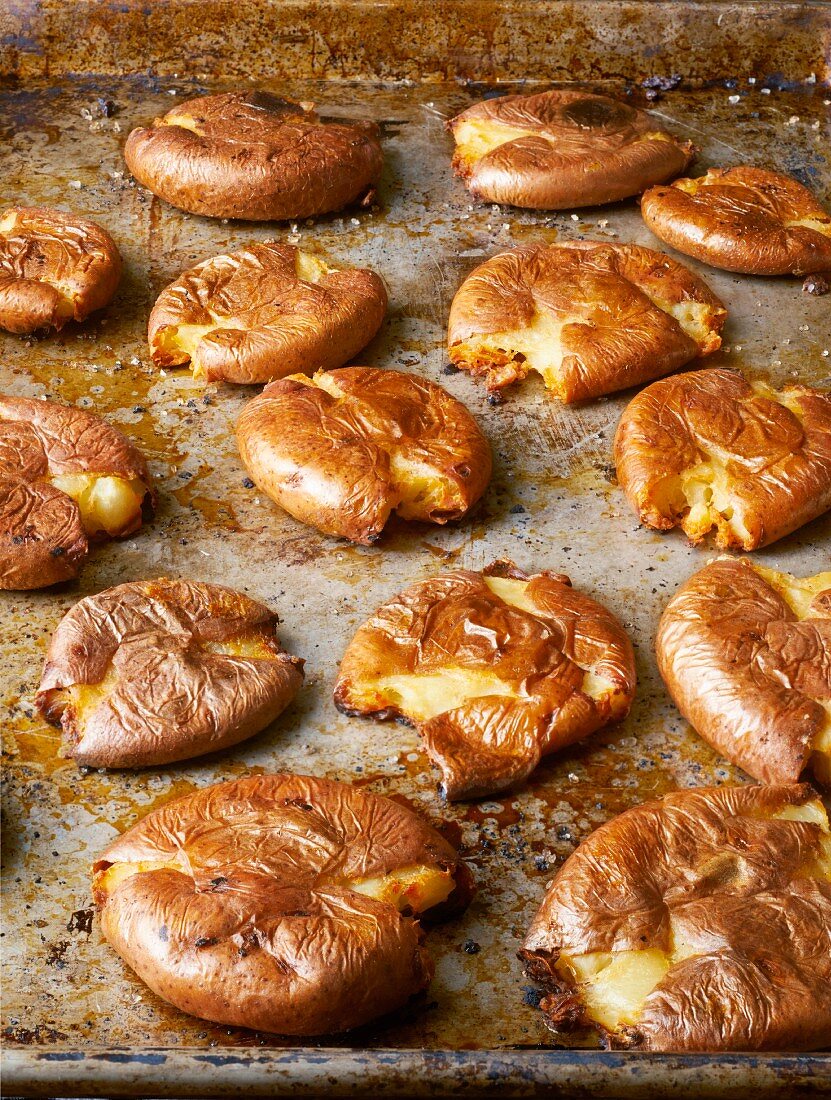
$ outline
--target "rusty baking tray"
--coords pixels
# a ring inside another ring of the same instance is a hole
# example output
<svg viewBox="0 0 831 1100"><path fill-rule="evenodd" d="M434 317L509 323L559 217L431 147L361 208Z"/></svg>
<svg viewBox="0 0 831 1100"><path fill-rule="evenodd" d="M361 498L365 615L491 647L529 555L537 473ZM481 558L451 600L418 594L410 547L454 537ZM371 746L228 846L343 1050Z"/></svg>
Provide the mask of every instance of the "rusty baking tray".
<svg viewBox="0 0 831 1100"><path fill-rule="evenodd" d="M685 78L650 104L664 122L699 145L701 166L760 159L794 174L831 202L828 66L831 10L824 4L604 2L304 3L7 2L0 7L0 200L70 206L107 226L126 257L126 274L112 306L96 319L44 339L2 338L1 388L98 409L143 445L159 484L159 517L140 536L96 549L79 582L52 591L2 595L0 618L5 787L3 990L6 1095L66 1096L353 1095L404 1096L816 1096L831 1088L829 1055L652 1056L557 1048L514 955L550 876L580 840L614 813L676 787L747 781L691 732L669 702L651 655L656 618L673 589L709 558L679 537L639 529L616 484L609 448L626 395L565 410L531 383L494 409L469 377L448 372L442 344L449 304L460 279L482 258L519 242L587 237L655 244L633 202L557 215L473 205L448 170L451 145L442 121L477 97L531 81L576 79L650 105L641 82L650 76ZM152 808L209 782L277 768L316 773L367 785L419 808L464 847L480 890L468 914L430 934L437 978L420 1002L357 1033L310 1044L216 1026L182 1015L155 998L102 941L91 909L87 865L115 834ZM144 325L155 295L174 275L204 257L268 236L286 239L339 261L374 267L390 287L389 319L361 361L427 374L475 411L495 447L494 482L472 520L447 529L400 524L368 550L329 539L283 515L246 482L231 431L248 389L199 386L182 370L160 375L148 359ZM521 792L475 803L444 807L414 730L346 719L330 703L338 655L365 614L396 589L449 565L478 568L504 555L526 568L564 571L621 616L637 645L640 687L628 721L545 763ZM121 581L166 573L231 584L263 599L282 616L284 644L307 659L307 682L291 709L269 731L220 755L139 774L82 771L58 755L59 736L33 713L33 697L50 631L77 598ZM382 122L386 167L378 208L294 225L226 224L181 214L133 184L120 152L127 132L189 94L242 81L317 102L328 116L371 116ZM803 294L800 281L739 277L686 263L702 273L731 309L723 349L710 364L741 367L771 381L831 385L831 300ZM756 556L761 562L799 573L828 568L831 519L826 516Z"/></svg>

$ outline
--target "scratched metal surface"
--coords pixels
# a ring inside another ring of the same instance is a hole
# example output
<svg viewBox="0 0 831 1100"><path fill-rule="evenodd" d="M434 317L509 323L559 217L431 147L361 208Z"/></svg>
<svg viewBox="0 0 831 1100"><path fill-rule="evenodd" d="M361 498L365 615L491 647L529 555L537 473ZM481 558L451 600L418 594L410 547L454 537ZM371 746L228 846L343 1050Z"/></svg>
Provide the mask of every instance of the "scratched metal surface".
<svg viewBox="0 0 831 1100"><path fill-rule="evenodd" d="M709 559L711 550L689 548L681 536L640 530L615 483L610 447L626 395L566 410L531 383L494 409L467 375L448 374L442 343L450 299L463 276L484 257L516 243L588 237L656 245L632 202L557 216L474 205L449 172L451 145L441 123L478 94L455 85L401 86L281 81L273 90L316 100L324 113L383 119L386 166L379 208L287 227L220 223L179 213L130 181L120 151L128 130L202 88L191 81L112 78L2 93L0 201L61 205L91 216L112 231L126 261L126 273L113 305L95 320L36 341L2 335L1 388L16 394L48 397L101 411L144 447L160 489L158 518L136 537L95 550L79 582L40 593L2 593L0 664L4 746L4 1030L22 1084L33 1090L49 1052L107 1048L287 1048L301 1043L207 1024L170 1009L143 986L103 942L90 907L87 865L110 840L147 811L205 784L254 772L288 769L358 782L414 805L462 845L480 889L467 914L430 933L437 974L426 996L401 1013L347 1037L310 1044L322 1047L503 1050L556 1044L533 1006L515 954L548 880L581 839L616 812L674 788L746 780L693 734L670 705L654 664L652 641L659 612L676 586ZM494 481L474 518L450 528L395 524L376 547L365 549L327 538L289 518L245 482L231 429L250 389L196 385L185 370L159 376L146 354L145 322L156 293L181 270L212 254L271 236L295 242L338 263L370 265L384 276L390 291L389 319L359 361L423 374L443 384L478 416L495 448ZM395 590L445 567L480 568L496 557L511 557L526 570L560 570L619 614L636 643L640 684L627 721L546 762L522 791L477 803L443 806L416 732L401 725L347 719L333 710L331 694L339 654L364 617ZM284 646L307 659L307 683L288 712L263 734L220 755L139 773L83 771L59 755L60 736L33 713L33 698L50 633L76 599L116 583L164 574L231 584L265 601L281 615ZM668 93L653 109L702 148L700 165L760 160L799 175L827 202L831 199L827 89L770 90L744 83L738 88ZM755 279L709 271L691 261L730 308L724 350L707 362L740 367L779 384L794 378L827 388L831 382L831 299L804 295L799 280ZM827 516L756 556L767 564L807 575L828 567L831 521ZM413 1089L464 1088L461 1062L449 1060ZM166 1056L163 1081L190 1081L195 1063ZM722 1083L749 1079L736 1059L724 1061ZM111 118L86 117L100 95L118 108ZM786 1063L814 1076L826 1062L816 1056ZM110 1096L122 1078L117 1065L100 1089ZM140 1072L153 1081L152 1058Z"/></svg>

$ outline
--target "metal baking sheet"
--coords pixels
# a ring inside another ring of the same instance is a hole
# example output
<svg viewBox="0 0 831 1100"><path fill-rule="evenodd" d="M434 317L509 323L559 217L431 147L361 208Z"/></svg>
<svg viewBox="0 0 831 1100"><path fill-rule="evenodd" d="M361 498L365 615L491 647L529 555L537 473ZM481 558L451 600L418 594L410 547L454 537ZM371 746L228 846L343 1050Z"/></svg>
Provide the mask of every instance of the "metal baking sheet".
<svg viewBox="0 0 831 1100"><path fill-rule="evenodd" d="M693 734L672 707L657 673L651 646L658 616L671 592L714 553L638 527L615 482L610 443L628 394L564 409L531 381L494 408L468 376L448 371L443 341L450 300L461 279L482 259L515 243L589 238L657 245L632 203L554 215L475 205L449 171L451 144L442 122L488 90L483 86L258 81L260 86L318 103L324 114L381 119L387 163L378 208L288 226L223 223L181 214L134 184L122 161L126 132L195 92L228 86L214 79L62 76L58 82L2 90L2 202L51 203L87 214L113 232L127 264L114 304L90 322L38 340L2 337L1 388L103 412L144 448L159 486L159 515L138 536L96 549L78 582L45 592L1 594L0 685L3 700L4 866L3 1012L6 1095L209 1095L238 1090L251 1095L540 1095L555 1089L565 1095L816 1095L831 1086L831 1058L826 1055L663 1057L562 1050L543 1023L515 954L552 873L591 830L626 808L678 787L748 781ZM360 783L416 807L462 845L480 889L468 913L430 933L437 977L424 997L400 1013L347 1036L307 1043L212 1025L184 1015L155 998L103 942L91 907L87 865L112 838L148 811L210 782L283 768ZM449 528L393 523L378 546L363 549L325 537L283 514L246 481L233 438L234 420L253 389L195 384L186 370L160 374L150 363L145 340L146 317L158 291L181 270L215 253L276 236L341 263L372 266L387 280L391 306L383 330L358 361L423 374L445 386L478 416L495 450L494 480L474 518ZM417 734L405 726L344 718L333 709L331 694L339 654L365 616L398 588L447 567L478 567L507 556L527 570L557 569L608 605L625 623L637 646L639 689L628 720L545 762L521 791L474 803L443 805ZM280 614L284 646L307 659L307 681L292 707L268 731L226 752L183 764L135 773L83 770L59 756L59 735L35 714L33 698L50 633L76 599L116 583L163 574L227 583L262 599ZM827 89L812 82L790 89L742 80L738 86L669 92L651 106L663 121L701 147L701 166L761 160L803 178L827 204L831 198ZM803 294L800 280L737 277L686 261L706 278L730 309L723 350L707 363L737 367L778 384L796 379L825 388L831 384L831 300ZM755 556L765 564L807 575L828 567L831 520L827 516Z"/></svg>

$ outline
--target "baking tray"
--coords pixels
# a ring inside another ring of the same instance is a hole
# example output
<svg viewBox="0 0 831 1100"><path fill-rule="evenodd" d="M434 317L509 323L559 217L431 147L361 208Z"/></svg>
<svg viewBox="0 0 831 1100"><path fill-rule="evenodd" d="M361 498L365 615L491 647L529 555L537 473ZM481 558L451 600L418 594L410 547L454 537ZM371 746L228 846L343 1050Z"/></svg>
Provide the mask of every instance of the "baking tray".
<svg viewBox="0 0 831 1100"><path fill-rule="evenodd" d="M0 202L50 203L86 213L113 232L127 265L115 302L97 318L41 340L3 336L0 381L7 392L51 398L101 411L144 447L159 487L159 516L139 536L95 550L79 581L47 592L1 594L0 691L3 700L4 830L3 1026L5 1095L92 1096L294 1095L463 1096L603 1095L607 1096L818 1095L831 1088L829 1055L653 1056L558 1048L543 1023L515 955L547 882L580 840L615 813L677 787L748 781L693 734L668 701L651 652L657 618L673 589L713 555L687 546L682 536L639 529L615 481L610 442L627 394L566 410L530 381L496 409L467 375L448 372L443 342L449 303L460 281L482 258L514 244L585 237L658 246L632 203L554 215L475 205L450 172L445 119L482 95L513 89L523 74L566 76L573 55L588 86L646 103L640 81L649 74L671 74L715 41L709 86L680 86L650 104L664 122L700 147L700 166L759 159L804 179L827 204L831 198L827 67L831 21L824 5L582 5L538 4L437 4L429 16L411 4L298 4L202 5L189 50L181 37L195 4L155 5L141 25L136 4L7 4L0 15L6 78L0 90ZM134 977L103 941L91 908L87 865L111 839L149 810L207 783L281 768L357 782L416 807L463 847L480 889L467 914L430 933L437 975L427 994L398 1014L344 1037L307 1043L207 1024L167 1007ZM494 482L471 520L449 528L394 523L377 547L361 548L327 538L287 517L247 482L233 440L233 421L253 389L195 385L188 372L153 370L145 343L146 317L158 291L181 270L210 255L272 236L383 274L391 293L388 319L360 362L423 374L445 386L478 416L495 450ZM478 802L444 806L414 730L339 716L330 700L339 655L366 613L402 586L447 567L477 568L506 555L526 569L563 571L622 618L637 646L639 690L629 719L544 763L522 791ZM291 708L267 732L220 755L139 773L84 771L58 756L59 734L36 717L32 702L49 636L76 599L116 583L162 574L232 584L279 612L284 646L307 659L307 682ZM244 70L257 85L318 103L325 116L376 117L382 124L386 164L378 208L281 226L216 222L179 213L134 184L120 151L128 130L194 93L236 85ZM773 381L831 385L831 299L804 295L800 281L732 276L687 261L730 306L724 349L707 363L738 367ZM807 575L830 566L828 516L754 556L765 564ZM417 80L399 34L406 18L429 80ZM458 51L487 30L492 45L478 58ZM613 32L625 17L651 32L623 35L616 54ZM345 10L363 32L346 40ZM226 38L216 39L220 7L225 11ZM479 72L491 81L472 85L460 78ZM587 30L580 45L567 28ZM746 50L735 36L745 22Z"/></svg>

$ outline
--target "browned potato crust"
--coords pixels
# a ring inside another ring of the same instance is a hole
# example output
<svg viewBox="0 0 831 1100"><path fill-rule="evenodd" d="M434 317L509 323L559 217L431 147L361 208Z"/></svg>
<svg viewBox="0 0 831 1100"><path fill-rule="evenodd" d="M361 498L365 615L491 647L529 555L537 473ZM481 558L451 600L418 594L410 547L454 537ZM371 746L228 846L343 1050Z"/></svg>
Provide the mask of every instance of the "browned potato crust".
<svg viewBox="0 0 831 1100"><path fill-rule="evenodd" d="M61 329L69 320L82 321L91 313L107 305L113 297L121 275L122 263L115 243L103 228L75 214L44 207L9 207L0 217L0 328L16 334L29 334L41 329Z"/></svg>
<svg viewBox="0 0 831 1100"><path fill-rule="evenodd" d="M642 523L663 531L679 525L693 544L701 542L714 527L717 546L750 551L774 542L831 508L831 395L797 384L777 391L762 381L747 381L735 371L712 369L675 376L654 383L631 400L618 425L614 446L618 480Z"/></svg>
<svg viewBox="0 0 831 1100"><path fill-rule="evenodd" d="M668 180L685 169L693 157L693 145L676 140L650 114L611 98L579 91L554 90L532 95L505 96L476 103L447 123L457 144L452 167L477 199L529 208L558 209L590 206L613 202L639 193L652 184Z"/></svg>
<svg viewBox="0 0 831 1100"><path fill-rule="evenodd" d="M378 127L372 121L321 123L311 104L295 103L265 92L254 91L197 97L180 103L150 127L132 130L125 145L125 159L132 174L155 194L183 210L211 217L276 221L308 217L334 211L352 203L370 204L383 166Z"/></svg>
<svg viewBox="0 0 831 1100"><path fill-rule="evenodd" d="M808 767L823 784L831 785L831 571L802 579L742 560L723 559L709 564L686 582L670 600L661 618L656 643L659 668L678 709L704 739L751 775L766 783L795 783Z"/></svg>
<svg viewBox="0 0 831 1100"><path fill-rule="evenodd" d="M494 393L536 370L562 402L583 401L657 378L719 348L726 310L702 280L664 254L634 245L610 245L597 242L575 242L564 245L528 245L497 255L476 268L458 290L451 307L448 336L449 355L457 366L484 378L489 392Z"/></svg>
<svg viewBox="0 0 831 1100"><path fill-rule="evenodd" d="M367 545L377 541L393 509L404 519L441 524L462 518L480 498L491 477L491 447L467 409L439 386L421 377L388 370L356 367L317 373L312 379L299 375L274 382L244 407L236 429L241 458L257 485L292 516L324 532Z"/></svg>
<svg viewBox="0 0 831 1100"><path fill-rule="evenodd" d="M186 1012L216 1022L290 1035L312 1035L346 1031L397 1008L429 984L434 969L417 919L423 911L441 906L445 913L465 906L473 893L471 876L455 851L428 823L406 808L371 792L328 780L283 774L254 776L209 787L157 809L110 845L92 869L94 894L105 938L156 994Z"/></svg>
<svg viewBox="0 0 831 1100"><path fill-rule="evenodd" d="M831 1044L831 839L825 808L808 785L771 787L755 786L679 791L621 814L591 834L560 869L533 921L522 952L528 975L551 991L540 1004L553 1029L597 1026L607 1045L649 1051L810 1050Z"/></svg>
<svg viewBox="0 0 831 1100"><path fill-rule="evenodd" d="M254 245L232 254L213 257L188 270L162 291L149 317L148 337L153 360L158 366L176 366L189 362L195 377L237 383L261 383L290 374L339 367L363 349L380 328L388 303L383 281L369 269L332 269L318 257L286 244L272 242Z"/></svg>
<svg viewBox="0 0 831 1100"><path fill-rule="evenodd" d="M256 734L274 720L291 701L303 682L303 660L282 652L274 630L278 619L266 606L224 586L163 578L123 584L81 600L63 617L52 638L36 701L46 719L62 728L67 741L66 754L85 766L131 768L171 763L228 747Z"/></svg>
<svg viewBox="0 0 831 1100"><path fill-rule="evenodd" d="M155 496L146 463L140 451L114 427L95 414L51 402L0 395L0 589L37 589L76 577L87 557L89 541L130 535L154 510Z"/></svg>
<svg viewBox="0 0 831 1100"><path fill-rule="evenodd" d="M801 275L831 269L831 218L806 187L785 174L745 166L728 169L711 169L702 178L677 180L670 186L656 186L645 192L640 203L644 220L655 235L679 251L720 269L758 275Z"/></svg>
<svg viewBox="0 0 831 1100"><path fill-rule="evenodd" d="M441 769L443 790L449 799L478 797L524 782L544 755L558 750L627 715L634 694L636 678L632 646L620 622L594 599L572 590L568 577L546 572L528 576L507 561L499 561L479 573L460 569L411 586L379 609L356 633L342 659L334 695L335 705L344 713L384 719L397 717L417 726L431 760Z"/></svg>

